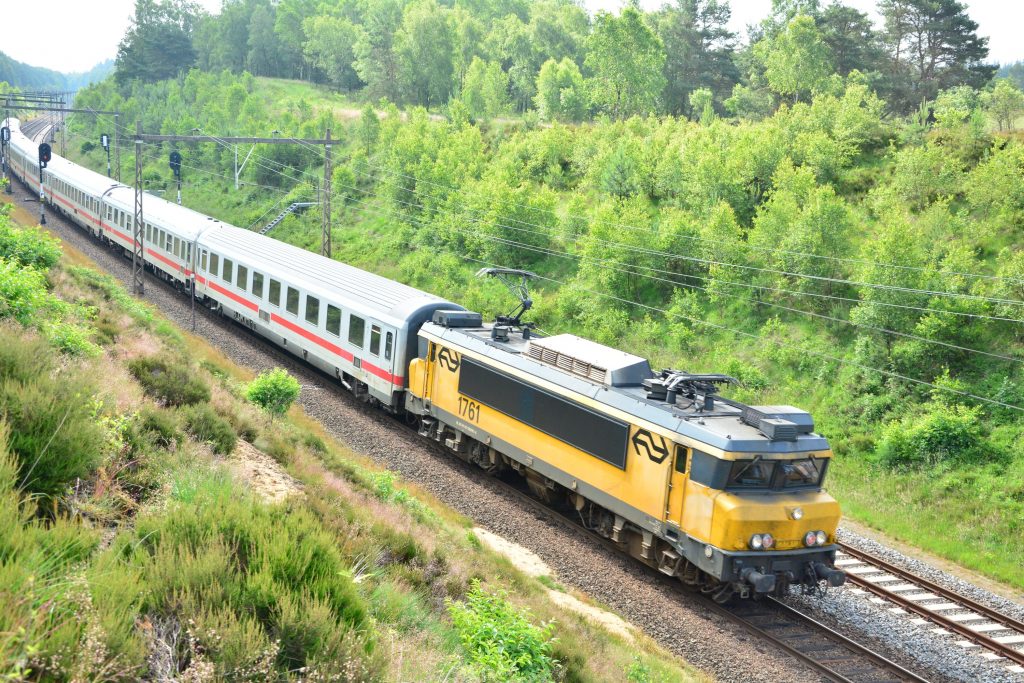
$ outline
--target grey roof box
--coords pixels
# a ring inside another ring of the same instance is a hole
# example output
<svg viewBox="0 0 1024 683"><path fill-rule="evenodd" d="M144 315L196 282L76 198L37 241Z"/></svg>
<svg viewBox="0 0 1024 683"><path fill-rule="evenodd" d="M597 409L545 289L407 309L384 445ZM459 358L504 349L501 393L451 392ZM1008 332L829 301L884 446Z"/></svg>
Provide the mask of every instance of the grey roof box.
<svg viewBox="0 0 1024 683"><path fill-rule="evenodd" d="M528 356L533 359L564 371L607 386L619 387L640 385L643 380L651 377L652 373L649 363L646 359L570 334L563 334L550 337L530 340Z"/></svg>
<svg viewBox="0 0 1024 683"><path fill-rule="evenodd" d="M436 310L433 314L432 322L439 325L449 328L479 328L483 326L481 313L463 310Z"/></svg>

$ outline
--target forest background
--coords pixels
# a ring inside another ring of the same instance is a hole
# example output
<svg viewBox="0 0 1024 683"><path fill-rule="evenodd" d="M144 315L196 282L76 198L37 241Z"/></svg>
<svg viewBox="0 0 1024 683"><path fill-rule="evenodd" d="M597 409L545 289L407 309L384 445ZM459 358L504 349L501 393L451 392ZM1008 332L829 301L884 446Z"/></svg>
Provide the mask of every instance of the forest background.
<svg viewBox="0 0 1024 683"><path fill-rule="evenodd" d="M882 26L841 3L780 0L744 42L727 30L729 4L712 0L681 0L651 13L629 4L620 13L591 16L573 2L386 0L317 3L304 0L226 2L220 15L207 15L189 3L139 0L112 78L79 93L77 106L121 110L122 137L140 119L146 132L321 137L328 125L336 137L332 206L334 257L448 297L492 316L513 307L507 291L472 276L484 264L528 268L536 272L533 318L545 333L569 331L649 356L655 366L729 373L742 381L729 395L753 403L790 403L809 409L836 451L829 484L850 517L1021 587L1024 488L1021 359L1024 253L1021 248L1024 151L1013 130L1024 105L1018 64L998 71L964 6L954 0L879 0ZM259 229L291 202L317 197L323 150L300 145L258 148L234 189L235 150L226 144L183 145L186 204L238 225ZM102 171L107 159L96 143L114 122L82 115L71 121L73 157ZM319 250L320 218L315 210L285 219L272 236ZM165 148L146 147L145 183L151 192L174 191Z"/></svg>

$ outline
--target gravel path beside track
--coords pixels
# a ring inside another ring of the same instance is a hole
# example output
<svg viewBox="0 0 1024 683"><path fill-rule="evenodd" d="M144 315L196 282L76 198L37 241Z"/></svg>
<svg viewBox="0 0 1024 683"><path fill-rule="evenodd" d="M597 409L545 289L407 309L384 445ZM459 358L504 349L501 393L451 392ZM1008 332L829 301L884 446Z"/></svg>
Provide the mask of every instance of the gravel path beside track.
<svg viewBox="0 0 1024 683"><path fill-rule="evenodd" d="M647 577L629 558L590 546L558 526L536 516L481 473L479 478L470 477L453 461L432 452L411 433L398 429L390 417L357 403L316 372L244 331L241 327L197 307L197 332L237 363L257 371L283 366L304 384L299 403L343 443L432 492L439 499L491 531L534 551L557 572L557 579L604 603L666 648L721 681L779 683L818 680L811 674L777 650L700 608L683 603L670 590ZM101 246L47 207L48 229L95 261L98 266L126 284L130 277L130 261ZM190 301L146 274L146 299L184 329L190 329ZM13 202L32 213L39 210L23 186L15 180Z"/></svg>

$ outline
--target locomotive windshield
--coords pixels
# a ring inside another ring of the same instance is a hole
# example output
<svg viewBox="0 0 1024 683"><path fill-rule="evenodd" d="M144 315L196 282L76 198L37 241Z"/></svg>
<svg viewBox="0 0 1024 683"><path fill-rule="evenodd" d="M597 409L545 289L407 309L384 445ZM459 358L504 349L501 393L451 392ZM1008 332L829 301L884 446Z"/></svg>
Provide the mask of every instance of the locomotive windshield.
<svg viewBox="0 0 1024 683"><path fill-rule="evenodd" d="M770 456L757 455L752 458L732 461L723 460L694 449L692 460L691 475L692 480L717 489L740 491L777 490L821 487L829 459L812 456L793 460L770 459Z"/></svg>

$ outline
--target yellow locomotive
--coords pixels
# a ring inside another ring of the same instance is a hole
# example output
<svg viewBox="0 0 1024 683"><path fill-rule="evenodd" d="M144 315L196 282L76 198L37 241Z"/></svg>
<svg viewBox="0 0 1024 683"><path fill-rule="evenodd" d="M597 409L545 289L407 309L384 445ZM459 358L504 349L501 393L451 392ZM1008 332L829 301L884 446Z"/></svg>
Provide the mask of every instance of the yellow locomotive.
<svg viewBox="0 0 1024 683"><path fill-rule="evenodd" d="M654 372L643 358L569 334L538 339L515 315L485 325L477 312L441 310L418 330L419 356L410 363L406 410L419 417L421 434L437 440L467 460L495 474L512 469L523 476L534 494L552 505L573 509L581 522L650 566L710 593L720 602L737 595L783 594L794 584L813 591L823 583L842 585L846 575L834 568L835 534L840 516L839 504L821 488L832 453L825 438L814 432L810 414L788 406L748 406L718 396L717 386L732 379L722 375L695 375L674 371Z"/></svg>

